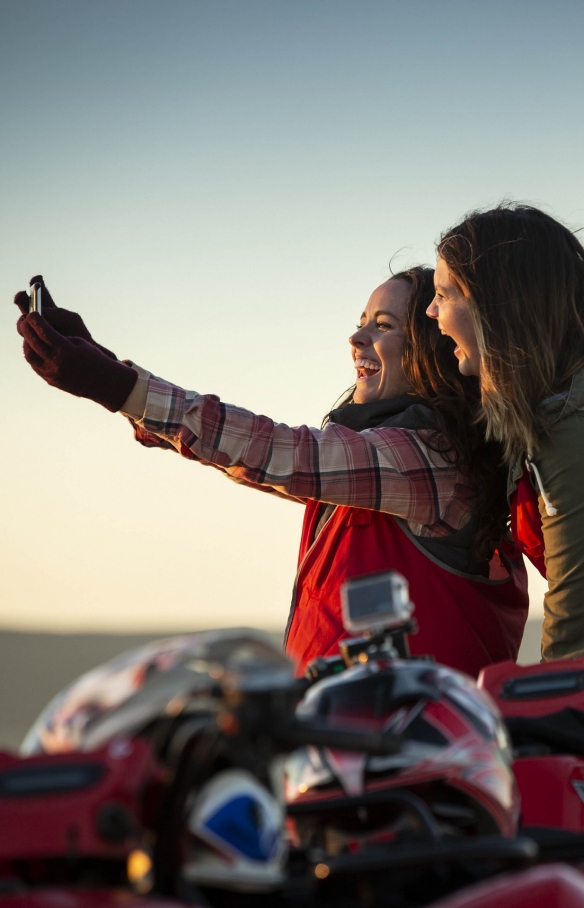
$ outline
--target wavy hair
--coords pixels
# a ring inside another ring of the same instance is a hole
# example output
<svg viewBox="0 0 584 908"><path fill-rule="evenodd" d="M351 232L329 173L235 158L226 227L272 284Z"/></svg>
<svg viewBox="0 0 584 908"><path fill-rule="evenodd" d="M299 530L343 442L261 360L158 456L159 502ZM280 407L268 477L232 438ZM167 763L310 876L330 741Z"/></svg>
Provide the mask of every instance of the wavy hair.
<svg viewBox="0 0 584 908"><path fill-rule="evenodd" d="M459 467L477 490L474 510L479 520L479 528L472 550L477 558L489 560L505 534L509 512L506 495L506 471L503 466L502 447L497 441L485 441L483 429L478 425L481 399L478 379L461 377L453 351L455 345L451 338L441 334L437 322L425 314L434 296L433 268L416 266L392 275L391 280L403 280L410 286L404 327L405 337L402 364L404 375L412 387L412 395L423 400L436 414L438 428L424 440L428 447ZM353 386L337 406L343 406L352 401L354 390Z"/></svg>
<svg viewBox="0 0 584 908"><path fill-rule="evenodd" d="M505 202L492 210L471 212L461 223L444 233L438 245L438 253L444 260L458 289L468 299L481 357L481 387L482 411L487 437L501 441L507 462L522 451L531 454L537 450L539 437L544 430L540 405L544 399L566 389L572 376L584 366L584 248L574 233L549 215L532 206Z"/></svg>

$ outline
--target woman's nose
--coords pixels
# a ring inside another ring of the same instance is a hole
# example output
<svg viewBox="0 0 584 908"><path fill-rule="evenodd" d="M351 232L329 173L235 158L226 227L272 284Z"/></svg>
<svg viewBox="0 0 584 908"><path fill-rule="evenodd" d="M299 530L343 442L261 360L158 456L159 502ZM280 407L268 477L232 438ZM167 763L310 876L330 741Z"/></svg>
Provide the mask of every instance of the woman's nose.
<svg viewBox="0 0 584 908"><path fill-rule="evenodd" d="M439 313L437 304L435 298L434 298L428 307L425 314L431 318L437 319Z"/></svg>
<svg viewBox="0 0 584 908"><path fill-rule="evenodd" d="M366 337L366 332L364 327L360 327L348 339L351 346L356 347L361 346L365 346L367 342Z"/></svg>

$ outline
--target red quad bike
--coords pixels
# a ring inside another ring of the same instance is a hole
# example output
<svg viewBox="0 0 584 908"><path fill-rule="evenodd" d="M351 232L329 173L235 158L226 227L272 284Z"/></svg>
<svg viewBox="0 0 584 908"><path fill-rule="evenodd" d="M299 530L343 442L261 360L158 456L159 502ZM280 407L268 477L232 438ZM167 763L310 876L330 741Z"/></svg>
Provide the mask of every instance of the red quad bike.
<svg viewBox="0 0 584 908"><path fill-rule="evenodd" d="M531 839L517 835L520 799L511 767L512 753L504 723L493 701L471 679L428 658L409 657L406 634L415 630L406 582L398 574L382 574L351 581L342 589L344 625L349 632L365 634L340 643L341 656L318 659L306 671L314 683L296 710L300 719L331 730L393 735L401 742L398 752L384 756L311 746L296 750L286 761L286 792L293 856L304 852L319 882L309 904L326 908L352 908L361 904L386 908L415 908L433 903L436 899L511 868L515 870L534 862L539 850Z"/></svg>
<svg viewBox="0 0 584 908"><path fill-rule="evenodd" d="M464 675L408 653L406 634L415 629L405 581L397 575L378 575L348 584L343 595L347 630L364 635L343 642L340 657L316 660L306 681L292 678L292 666L263 634L235 630L197 634L161 642L123 656L82 677L49 705L24 741L22 756L0 754L0 908L167 908L185 906L299 908L419 908L446 897L442 908L540 908L584 908L583 878L567 864L529 867L539 856L533 837L518 834L519 802L509 738L499 712L489 694ZM577 830L569 828L571 853L558 856L578 860ZM546 755L555 760L551 744L528 738L517 747L549 747ZM542 826L529 817L529 831L539 835ZM518 761L543 758L532 750Z"/></svg>
<svg viewBox="0 0 584 908"><path fill-rule="evenodd" d="M286 850L283 838L283 808L278 793L278 752L295 744L275 744L264 732L264 724L274 724L274 717L292 717L300 693L291 664L264 634L236 630L201 633L164 641L124 655L82 677L56 698L39 718L23 744L23 755L0 754L0 908L169 908L180 905L249 904L248 891L258 905L282 885Z"/></svg>
<svg viewBox="0 0 584 908"><path fill-rule="evenodd" d="M287 760L287 791L292 841L316 860L315 874L321 881L317 905L348 907L354 904L388 906L439 905L443 908L493 908L500 905L530 908L573 908L584 905L584 875L566 864L548 863L559 860L584 865L584 659L522 668L508 662L485 669L477 685L462 674L408 655L406 633L415 630L405 582L396 575L378 575L349 583L343 591L344 620L348 631L366 631L366 636L341 643L341 657L315 660L307 675L320 679L306 694L296 713L329 728L392 732L401 739L400 751L385 758L307 746ZM506 869L515 871L477 885L470 885ZM536 858L545 865L527 870L518 869ZM434 900L450 890L458 893L437 904Z"/></svg>
<svg viewBox="0 0 584 908"><path fill-rule="evenodd" d="M265 634L237 629L201 633L163 641L126 654L83 676L50 703L25 739L21 755L0 752L0 908L178 908L182 905L240 908L307 905L317 882L313 863L301 852L296 863L289 857L283 794L283 755L304 744L382 756L394 755L400 744L395 735L330 729L323 724L298 721L294 710L309 683L294 677L292 664Z"/></svg>

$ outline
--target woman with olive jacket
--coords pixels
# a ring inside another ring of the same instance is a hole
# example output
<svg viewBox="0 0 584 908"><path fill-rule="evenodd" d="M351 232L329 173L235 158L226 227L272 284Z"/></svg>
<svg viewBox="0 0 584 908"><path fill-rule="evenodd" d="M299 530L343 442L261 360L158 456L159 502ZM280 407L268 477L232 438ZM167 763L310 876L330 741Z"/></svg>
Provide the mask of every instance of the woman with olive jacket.
<svg viewBox="0 0 584 908"><path fill-rule="evenodd" d="M574 234L547 214L531 206L507 204L489 211L474 213L443 235L438 247L439 257L435 275L436 297L427 312L456 343L455 353L462 374L480 376L483 419L488 435L503 443L508 470L508 490L514 539L547 579L549 588L545 596L542 653L545 660L584 656L584 249Z"/></svg>
<svg viewBox="0 0 584 908"><path fill-rule="evenodd" d="M399 570L409 582L420 630L411 640L412 652L434 654L438 660L476 676L484 665L517 655L527 611L526 578L522 563L500 543L507 517L504 476L496 465L498 452L486 445L474 425L476 389L459 378L450 343L424 315L433 293L432 269L416 268L393 277L374 291L350 341L357 379L348 401L332 412L322 429L292 428L205 395L177 387L136 366L120 362L104 348L97 347L78 315L45 304L44 317L25 315L18 322L27 361L48 383L120 411L132 421L137 440L145 445L174 449L189 459L218 468L235 481L306 505L298 572L286 640L286 649L297 661L300 672L311 659L334 652L345 633L341 621L340 587L347 578L382 570ZM15 301L24 311L27 294L18 294Z"/></svg>

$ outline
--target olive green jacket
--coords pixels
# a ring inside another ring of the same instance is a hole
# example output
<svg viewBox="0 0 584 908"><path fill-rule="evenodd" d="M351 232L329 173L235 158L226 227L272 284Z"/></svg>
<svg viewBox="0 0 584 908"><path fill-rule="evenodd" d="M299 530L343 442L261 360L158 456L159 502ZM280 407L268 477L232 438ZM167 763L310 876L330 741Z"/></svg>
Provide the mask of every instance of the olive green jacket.
<svg viewBox="0 0 584 908"><path fill-rule="evenodd" d="M584 368L573 377L569 392L547 399L542 405L548 434L541 434L539 448L532 460L540 472L544 490L558 514L552 516L547 515L541 493L538 498L543 531L548 590L544 598L544 616L542 640L542 655L545 660L568 658L584 655ZM525 460L523 455L512 464L509 472L508 495L513 493L521 476Z"/></svg>

